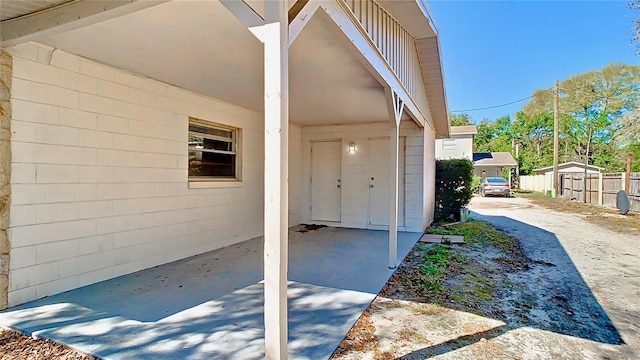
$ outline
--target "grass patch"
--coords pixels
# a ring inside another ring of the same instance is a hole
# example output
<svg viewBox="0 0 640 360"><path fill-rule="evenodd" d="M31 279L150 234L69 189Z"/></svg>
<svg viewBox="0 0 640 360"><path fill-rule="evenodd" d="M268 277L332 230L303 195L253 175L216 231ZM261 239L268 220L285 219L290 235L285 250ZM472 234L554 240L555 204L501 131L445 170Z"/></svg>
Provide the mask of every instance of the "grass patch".
<svg viewBox="0 0 640 360"><path fill-rule="evenodd" d="M455 293L451 297L454 301L465 304L474 304L480 302L486 302L494 299L494 293L496 285L495 281L488 277L476 275L462 275L462 285L457 288Z"/></svg>
<svg viewBox="0 0 640 360"><path fill-rule="evenodd" d="M495 228L481 221L472 220L468 222L450 225L446 227L440 227L427 229L427 233L446 236L451 235L463 236L466 243L478 243L484 246L491 245L499 249L505 253L511 253L515 251L520 251L519 245L516 240L504 234Z"/></svg>
<svg viewBox="0 0 640 360"><path fill-rule="evenodd" d="M450 265L450 259L454 256L448 246L438 244L427 251L422 260L422 262L417 265L417 269L422 275L420 279L424 288L437 293L443 292L445 289L442 285L442 274L445 268Z"/></svg>

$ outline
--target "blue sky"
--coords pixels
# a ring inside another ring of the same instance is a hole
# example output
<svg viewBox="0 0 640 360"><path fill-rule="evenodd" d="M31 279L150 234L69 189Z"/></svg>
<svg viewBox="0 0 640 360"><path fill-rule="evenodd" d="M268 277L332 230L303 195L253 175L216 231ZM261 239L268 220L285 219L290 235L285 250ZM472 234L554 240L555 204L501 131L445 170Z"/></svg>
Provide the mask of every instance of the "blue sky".
<svg viewBox="0 0 640 360"><path fill-rule="evenodd" d="M430 0L429 5L439 29L449 110L460 110L481 108L503 104L530 96L535 90L552 86L555 79L562 80L571 76L591 70L598 70L613 62L622 62L635 65L640 65L640 56L635 56L636 46L631 44L633 19L640 15L627 7L627 1L456 1ZM492 120L519 111L527 102L523 101L509 106L486 110L467 112L478 123L485 118Z"/></svg>

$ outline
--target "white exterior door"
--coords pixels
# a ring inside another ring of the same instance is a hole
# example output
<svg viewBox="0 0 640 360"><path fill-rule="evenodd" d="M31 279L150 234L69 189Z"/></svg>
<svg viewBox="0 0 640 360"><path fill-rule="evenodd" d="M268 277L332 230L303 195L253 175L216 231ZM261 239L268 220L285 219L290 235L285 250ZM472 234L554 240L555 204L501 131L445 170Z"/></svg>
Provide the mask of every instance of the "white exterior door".
<svg viewBox="0 0 640 360"><path fill-rule="evenodd" d="M323 221L340 221L341 217L341 141L317 141L312 143L312 154L311 195L311 219Z"/></svg>
<svg viewBox="0 0 640 360"><path fill-rule="evenodd" d="M369 184L369 225L389 225L390 189L390 170L389 139L370 139L369 143L370 147L369 169L370 173ZM405 183L404 179L405 167L405 137L399 138L399 171L398 186L399 190L398 199L398 226L404 226L404 217Z"/></svg>

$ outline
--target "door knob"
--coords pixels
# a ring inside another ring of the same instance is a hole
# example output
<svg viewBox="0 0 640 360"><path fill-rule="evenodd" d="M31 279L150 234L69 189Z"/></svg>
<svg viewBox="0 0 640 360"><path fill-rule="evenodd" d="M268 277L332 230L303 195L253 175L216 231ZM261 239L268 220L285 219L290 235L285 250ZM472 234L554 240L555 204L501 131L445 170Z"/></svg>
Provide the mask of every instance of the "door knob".
<svg viewBox="0 0 640 360"><path fill-rule="evenodd" d="M337 188L340 188L340 184L339 185L338 183Z"/></svg>
<svg viewBox="0 0 640 360"><path fill-rule="evenodd" d="M371 183L370 188L374 188L374 185L372 184Z"/></svg>

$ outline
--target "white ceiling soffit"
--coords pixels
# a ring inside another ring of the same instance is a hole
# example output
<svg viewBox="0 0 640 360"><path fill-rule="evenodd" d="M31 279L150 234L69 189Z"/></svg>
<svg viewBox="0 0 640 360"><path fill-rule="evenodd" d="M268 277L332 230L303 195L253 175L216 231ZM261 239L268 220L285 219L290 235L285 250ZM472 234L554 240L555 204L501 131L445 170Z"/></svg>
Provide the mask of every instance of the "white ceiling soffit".
<svg viewBox="0 0 640 360"><path fill-rule="evenodd" d="M173 1L39 40L39 42L115 67L120 68L257 111L263 112L263 45L225 8L217 1ZM388 120L384 90L380 84L348 49L342 33L323 11L317 11L290 48L290 118L292 122L307 125L380 122Z"/></svg>
<svg viewBox="0 0 640 360"><path fill-rule="evenodd" d="M437 32L436 26L426 8L421 7L419 3L427 0L412 0L408 1L388 0L377 0L377 2L409 32L413 38L417 39L436 36Z"/></svg>
<svg viewBox="0 0 640 360"><path fill-rule="evenodd" d="M0 21L16 18L29 14L37 12L54 7L63 3L75 2L77 0L2 0L0 3Z"/></svg>
<svg viewBox="0 0 640 360"><path fill-rule="evenodd" d="M55 4L49 3L42 3L40 9L34 3L29 11L25 8L22 15L4 20L0 24L0 46L5 47L31 41L37 41L43 37L74 30L89 25L161 4L171 0L73 0ZM1 0L0 6L4 6L6 0ZM17 6L10 6L17 11ZM13 5L13 0L7 2Z"/></svg>

